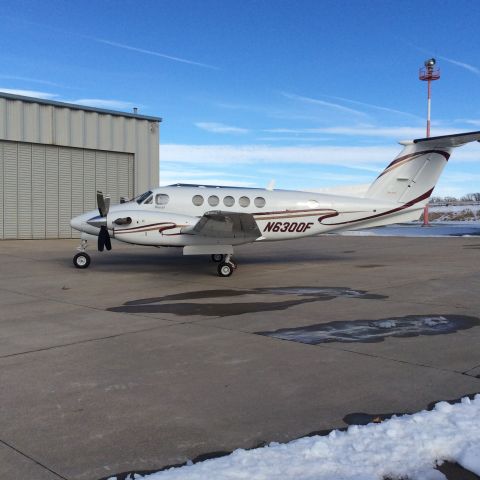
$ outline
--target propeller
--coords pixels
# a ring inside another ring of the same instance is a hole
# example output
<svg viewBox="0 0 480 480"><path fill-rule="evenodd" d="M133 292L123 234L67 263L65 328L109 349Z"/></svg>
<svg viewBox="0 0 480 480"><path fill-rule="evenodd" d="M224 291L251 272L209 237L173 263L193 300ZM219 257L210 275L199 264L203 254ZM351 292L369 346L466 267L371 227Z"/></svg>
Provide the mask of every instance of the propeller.
<svg viewBox="0 0 480 480"><path fill-rule="evenodd" d="M100 227L100 231L98 237L98 242L97 246L99 251L102 252L105 248L109 251L110 251L112 247L111 246L110 236L107 228L105 224Z"/></svg>
<svg viewBox="0 0 480 480"><path fill-rule="evenodd" d="M111 244L110 237L107 226L107 216L109 211L110 203L110 197L105 197L101 191L97 191L97 204L99 212L101 218L97 220L99 220L97 224L100 227L100 231L98 237L98 249L101 253L105 248L109 251L112 249Z"/></svg>
<svg viewBox="0 0 480 480"><path fill-rule="evenodd" d="M106 217L108 213L110 205L110 197L105 197L102 192L97 190L97 204L99 211L101 217Z"/></svg>

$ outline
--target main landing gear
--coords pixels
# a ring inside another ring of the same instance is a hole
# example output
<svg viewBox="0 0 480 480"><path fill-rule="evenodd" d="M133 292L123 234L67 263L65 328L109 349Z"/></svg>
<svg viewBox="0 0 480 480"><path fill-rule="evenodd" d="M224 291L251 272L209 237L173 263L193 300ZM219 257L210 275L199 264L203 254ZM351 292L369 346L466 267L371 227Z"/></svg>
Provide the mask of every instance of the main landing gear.
<svg viewBox="0 0 480 480"><path fill-rule="evenodd" d="M78 246L79 253L76 254L73 258L73 263L76 268L84 269L88 267L90 265L91 259L87 252L86 254L87 243L87 239L81 239L81 243L79 247Z"/></svg>
<svg viewBox="0 0 480 480"><path fill-rule="evenodd" d="M231 254L224 255L222 254L212 254L211 257L213 261L219 263L217 269L218 275L222 277L228 277L232 275L234 270L237 268L237 264L233 260Z"/></svg>

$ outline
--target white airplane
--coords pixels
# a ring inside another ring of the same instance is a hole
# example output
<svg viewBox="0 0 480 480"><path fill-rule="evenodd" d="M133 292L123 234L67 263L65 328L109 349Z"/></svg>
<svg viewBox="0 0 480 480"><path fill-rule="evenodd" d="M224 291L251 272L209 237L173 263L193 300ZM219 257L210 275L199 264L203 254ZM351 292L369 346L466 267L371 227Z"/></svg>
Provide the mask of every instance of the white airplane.
<svg viewBox="0 0 480 480"><path fill-rule="evenodd" d="M372 183L364 197L354 197L294 191L200 185L179 184L152 189L129 201L110 207L110 199L97 191L98 209L73 218L70 223L73 228L82 232L81 244L73 260L76 268L88 268L91 258L86 252L88 234L98 236L98 251L111 250L110 237L131 244L173 247L183 247L183 255L209 255L218 264L218 274L223 277L229 277L237 266L232 257L234 246L253 242L287 240L344 230L362 229L418 219L434 188L454 148L480 139L480 131L399 142L405 147Z"/></svg>

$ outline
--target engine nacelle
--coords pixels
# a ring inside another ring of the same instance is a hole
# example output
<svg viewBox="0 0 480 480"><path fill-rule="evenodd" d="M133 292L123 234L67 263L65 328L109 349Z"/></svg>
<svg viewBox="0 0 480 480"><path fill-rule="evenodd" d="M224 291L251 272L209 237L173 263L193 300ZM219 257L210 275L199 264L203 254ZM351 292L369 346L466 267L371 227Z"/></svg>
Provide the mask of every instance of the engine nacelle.
<svg viewBox="0 0 480 480"><path fill-rule="evenodd" d="M126 242L147 245L157 245L170 243L166 237L173 236L177 236L181 234L181 229L195 225L198 221L197 217L165 212L157 212L139 211L128 209L115 211L108 214L107 221L108 228L112 233L113 237L118 240Z"/></svg>

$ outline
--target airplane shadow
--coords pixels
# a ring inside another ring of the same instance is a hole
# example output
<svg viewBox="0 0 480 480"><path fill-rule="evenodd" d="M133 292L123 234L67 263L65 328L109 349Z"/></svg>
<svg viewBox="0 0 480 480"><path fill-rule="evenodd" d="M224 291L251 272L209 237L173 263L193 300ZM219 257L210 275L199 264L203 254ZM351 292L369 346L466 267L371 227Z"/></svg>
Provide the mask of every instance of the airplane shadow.
<svg viewBox="0 0 480 480"><path fill-rule="evenodd" d="M216 276L216 263L210 260L210 256L183 256L181 252L148 252L113 252L89 252L92 259L90 269L94 268L100 271L110 271L114 269L122 269L122 271L139 272L158 272L163 268L176 268L180 272L187 268L190 274L198 273L204 275L209 273ZM306 263L314 263L323 264L327 263L351 261L351 255L306 254L302 252L289 253L284 256L253 254L255 255L237 254L233 256L240 267L244 265L288 265Z"/></svg>

